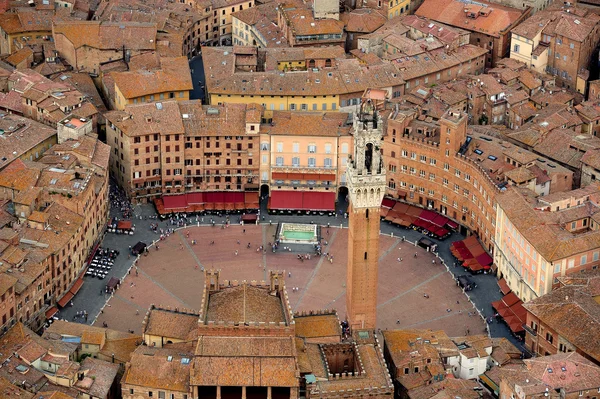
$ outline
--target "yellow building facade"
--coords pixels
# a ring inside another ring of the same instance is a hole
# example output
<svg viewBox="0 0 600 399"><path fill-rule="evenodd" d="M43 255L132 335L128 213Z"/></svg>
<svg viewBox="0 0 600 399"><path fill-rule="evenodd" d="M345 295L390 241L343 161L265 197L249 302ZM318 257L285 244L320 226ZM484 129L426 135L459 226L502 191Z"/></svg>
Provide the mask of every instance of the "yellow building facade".
<svg viewBox="0 0 600 399"><path fill-rule="evenodd" d="M213 8L214 26L218 26L219 40L219 44L224 45L231 44L233 28L232 20L232 15L234 12L243 10L255 6L254 0L241 0L236 1L231 1L217 2L213 3Z"/></svg>
<svg viewBox="0 0 600 399"><path fill-rule="evenodd" d="M410 0L389 0L388 18L390 19L402 15L408 14L409 9L410 5Z"/></svg>
<svg viewBox="0 0 600 399"><path fill-rule="evenodd" d="M159 92L143 96L136 97L130 98L125 97L119 88L115 85L115 106L117 110L124 110L126 105L146 103L149 102L155 102L171 100L181 101L185 101L189 100L189 91L173 91Z"/></svg>
<svg viewBox="0 0 600 399"><path fill-rule="evenodd" d="M511 36L510 58L523 62L529 67L540 73L545 73L545 70L548 63L548 47L544 46L539 46L539 44L542 39L542 31L540 30L534 38L530 39L513 33Z"/></svg>
<svg viewBox="0 0 600 399"><path fill-rule="evenodd" d="M280 96L272 95L250 95L228 94L210 94L210 104L221 105L224 103L237 103L248 104L257 103L262 105L266 111L338 111L339 107L339 95L333 95L314 96L304 95L284 95Z"/></svg>

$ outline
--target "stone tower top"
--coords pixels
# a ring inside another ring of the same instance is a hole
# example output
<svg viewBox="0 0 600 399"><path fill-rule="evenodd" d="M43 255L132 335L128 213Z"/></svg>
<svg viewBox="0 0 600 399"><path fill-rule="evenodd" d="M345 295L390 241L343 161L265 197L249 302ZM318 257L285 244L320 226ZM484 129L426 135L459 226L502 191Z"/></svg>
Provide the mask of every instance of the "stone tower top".
<svg viewBox="0 0 600 399"><path fill-rule="evenodd" d="M381 148L383 133L383 121L377 110L375 102L370 99L363 98L359 113L355 114L353 123L354 153L347 170L347 178L350 201L354 209L365 208L379 208L385 192L386 182L386 172L381 155Z"/></svg>

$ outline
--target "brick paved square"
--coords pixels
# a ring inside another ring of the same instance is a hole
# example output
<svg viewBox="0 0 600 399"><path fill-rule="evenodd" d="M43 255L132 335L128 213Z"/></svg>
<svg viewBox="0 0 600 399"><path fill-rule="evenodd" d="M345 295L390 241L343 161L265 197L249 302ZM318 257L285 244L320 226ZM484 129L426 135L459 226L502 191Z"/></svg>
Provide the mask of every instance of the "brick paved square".
<svg viewBox="0 0 600 399"><path fill-rule="evenodd" d="M273 254L267 244L273 241L275 226L263 225L235 225L224 229L220 227L189 227L178 231L159 243L160 249L150 248L148 256L141 257L138 263L138 277L133 269L95 323L105 322L112 328L141 332L141 321L150 304L197 309L200 305L204 283L203 269L221 269L221 280L265 280L269 270L285 270L286 284L291 305L294 310L336 308L341 319L345 319L345 295L348 230L336 228L322 228L323 237L329 243L322 249L335 257L331 263L324 257L311 256L310 260L298 261L296 253L285 252L281 249ZM443 329L451 336L463 335L468 330L471 334L484 333L484 322L477 316L468 316L474 309L447 271L431 253L395 237L381 235L380 243L378 310L378 326L383 329L404 328L424 328ZM256 249L261 245L265 246L265 252ZM298 293L293 291L292 287L299 287ZM423 298L426 293L430 298Z"/></svg>

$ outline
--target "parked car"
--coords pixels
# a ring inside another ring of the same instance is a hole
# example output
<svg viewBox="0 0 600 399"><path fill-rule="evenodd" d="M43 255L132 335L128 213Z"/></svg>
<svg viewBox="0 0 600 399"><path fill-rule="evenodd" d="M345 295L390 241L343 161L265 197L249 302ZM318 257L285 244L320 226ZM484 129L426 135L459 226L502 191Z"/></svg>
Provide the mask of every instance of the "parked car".
<svg viewBox="0 0 600 399"><path fill-rule="evenodd" d="M477 284L469 277L465 275L462 275L457 277L457 284L466 291L469 291L477 287Z"/></svg>

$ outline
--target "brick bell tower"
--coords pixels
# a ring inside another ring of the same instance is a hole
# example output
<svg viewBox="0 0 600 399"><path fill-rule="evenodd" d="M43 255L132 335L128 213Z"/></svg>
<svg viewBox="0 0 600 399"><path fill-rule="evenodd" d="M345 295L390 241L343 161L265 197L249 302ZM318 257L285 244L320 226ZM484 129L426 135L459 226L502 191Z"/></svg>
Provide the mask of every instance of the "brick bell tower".
<svg viewBox="0 0 600 399"><path fill-rule="evenodd" d="M380 209L386 186L386 171L383 165L381 154L383 124L375 103L369 99L363 99L359 113L355 114L353 123L354 153L347 170L347 178L350 203L349 207L348 252L346 303L348 321L352 329L373 329L376 325L380 220Z"/></svg>

